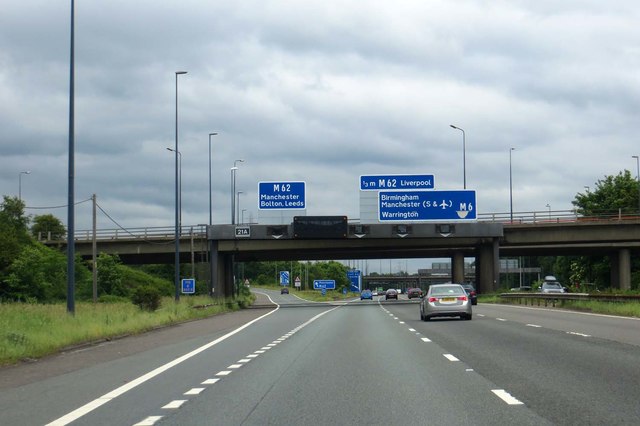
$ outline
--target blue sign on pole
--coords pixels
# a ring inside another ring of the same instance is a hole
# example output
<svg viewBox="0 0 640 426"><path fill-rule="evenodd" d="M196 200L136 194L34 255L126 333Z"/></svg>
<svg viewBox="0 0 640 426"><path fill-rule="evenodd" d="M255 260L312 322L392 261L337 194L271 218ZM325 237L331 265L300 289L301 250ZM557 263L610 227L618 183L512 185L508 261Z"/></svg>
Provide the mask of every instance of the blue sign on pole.
<svg viewBox="0 0 640 426"><path fill-rule="evenodd" d="M283 285L289 285L290 281L290 276L289 271L280 271L280 284Z"/></svg>
<svg viewBox="0 0 640 426"><path fill-rule="evenodd" d="M314 288L314 290L320 290L325 289L323 290L330 289L335 289L335 280L314 280L313 284Z"/></svg>
<svg viewBox="0 0 640 426"><path fill-rule="evenodd" d="M359 270L348 270L347 273L347 278L349 279L350 283L350 291L353 292L360 292L361 290L361 271Z"/></svg>
<svg viewBox="0 0 640 426"><path fill-rule="evenodd" d="M195 279L191 278L189 279L183 279L181 280L182 288L182 293L185 294L194 294L195 292Z"/></svg>
<svg viewBox="0 0 640 426"><path fill-rule="evenodd" d="M430 189L434 189L434 175L364 175L360 177L360 190L409 190Z"/></svg>
<svg viewBox="0 0 640 426"><path fill-rule="evenodd" d="M259 209L269 210L286 209L306 209L305 182L259 182Z"/></svg>
<svg viewBox="0 0 640 426"><path fill-rule="evenodd" d="M378 193L379 221L434 221L441 220L452 221L457 220L461 221L476 220L476 190L449 190L447 191L382 191Z"/></svg>

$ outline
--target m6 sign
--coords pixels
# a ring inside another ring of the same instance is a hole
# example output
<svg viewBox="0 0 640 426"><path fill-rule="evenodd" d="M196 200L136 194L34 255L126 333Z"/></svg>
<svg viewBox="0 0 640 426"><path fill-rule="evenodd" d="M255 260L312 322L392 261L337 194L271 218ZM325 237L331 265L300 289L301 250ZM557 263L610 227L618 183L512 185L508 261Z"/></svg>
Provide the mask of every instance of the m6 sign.
<svg viewBox="0 0 640 426"><path fill-rule="evenodd" d="M379 221L415 221L444 220L449 221L476 220L476 190L449 190L447 191L382 191L378 193Z"/></svg>

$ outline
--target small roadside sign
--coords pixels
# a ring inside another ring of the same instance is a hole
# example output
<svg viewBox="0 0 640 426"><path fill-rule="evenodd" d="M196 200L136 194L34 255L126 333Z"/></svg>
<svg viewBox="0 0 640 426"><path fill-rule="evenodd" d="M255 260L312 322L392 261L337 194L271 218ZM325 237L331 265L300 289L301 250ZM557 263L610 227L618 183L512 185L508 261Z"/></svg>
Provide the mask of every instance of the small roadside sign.
<svg viewBox="0 0 640 426"><path fill-rule="evenodd" d="M181 280L182 286L182 293L185 294L194 294L195 292L195 279L191 278L187 279L183 279Z"/></svg>
<svg viewBox="0 0 640 426"><path fill-rule="evenodd" d="M300 277L297 276L294 281L294 283L295 287L300 288L301 286L301 281Z"/></svg>
<svg viewBox="0 0 640 426"><path fill-rule="evenodd" d="M331 289L335 289L335 280L314 280L313 285L315 290L321 289L322 290Z"/></svg>

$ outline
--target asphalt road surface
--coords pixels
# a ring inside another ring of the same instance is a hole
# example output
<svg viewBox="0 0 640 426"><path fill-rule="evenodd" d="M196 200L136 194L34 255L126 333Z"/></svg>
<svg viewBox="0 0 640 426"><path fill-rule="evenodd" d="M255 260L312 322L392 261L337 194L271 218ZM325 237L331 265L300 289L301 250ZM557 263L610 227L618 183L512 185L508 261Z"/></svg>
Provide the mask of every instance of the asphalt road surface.
<svg viewBox="0 0 640 426"><path fill-rule="evenodd" d="M640 424L640 320L574 313L557 310L481 304L474 307L474 320L442 319L420 322L418 301L354 301L336 304L307 303L292 295L263 291L269 296L261 296L263 309L253 309L189 323L138 336L82 348L37 362L0 370L0 425L285 425L353 424L382 425L449 425Z"/></svg>

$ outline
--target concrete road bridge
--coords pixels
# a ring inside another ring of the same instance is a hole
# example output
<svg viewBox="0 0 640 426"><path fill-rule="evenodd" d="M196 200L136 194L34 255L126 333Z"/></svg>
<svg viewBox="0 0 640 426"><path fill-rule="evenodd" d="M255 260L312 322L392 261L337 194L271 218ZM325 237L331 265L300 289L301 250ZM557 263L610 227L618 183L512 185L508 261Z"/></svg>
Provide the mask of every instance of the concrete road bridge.
<svg viewBox="0 0 640 426"><path fill-rule="evenodd" d="M180 263L204 263L208 265L206 279L213 294L223 296L233 294L233 264L239 262L274 260L322 260L424 258L450 258L452 266L452 281L464 281L464 258L475 258L475 281L479 292L489 292L497 289L500 270L499 258L519 256L606 255L611 259L612 285L624 289L630 288L631 276L631 253L640 249L640 218L619 216L606 218L562 217L539 217L532 220L516 219L513 223L502 217L489 217L475 222L370 224L348 223L343 234L327 238L324 234L301 236L296 234L295 225L203 225L183 227L180 236ZM117 253L125 264L173 263L175 258L174 227L109 230L84 231L76 231L75 252L85 258L91 258L94 244L97 252ZM65 249L66 241L46 241L47 244Z"/></svg>

